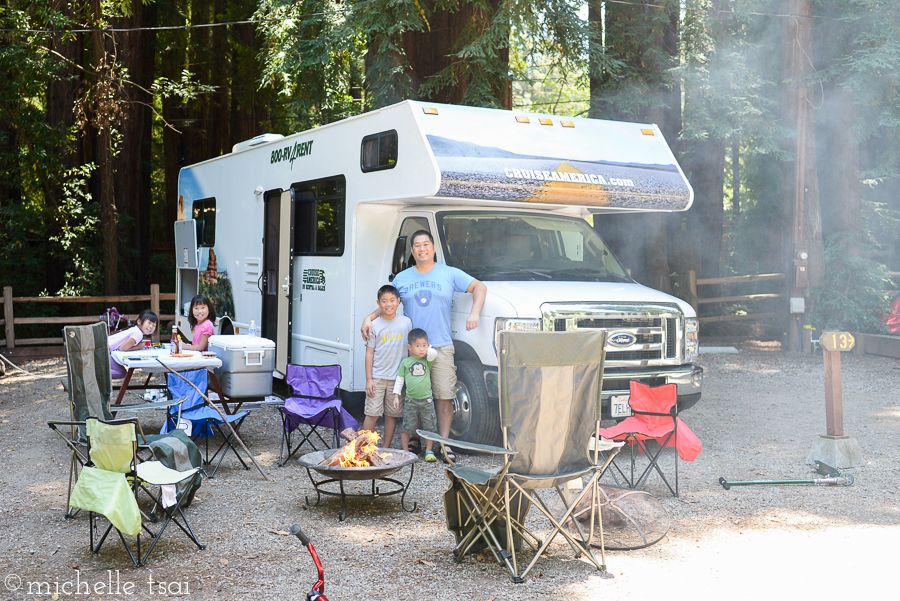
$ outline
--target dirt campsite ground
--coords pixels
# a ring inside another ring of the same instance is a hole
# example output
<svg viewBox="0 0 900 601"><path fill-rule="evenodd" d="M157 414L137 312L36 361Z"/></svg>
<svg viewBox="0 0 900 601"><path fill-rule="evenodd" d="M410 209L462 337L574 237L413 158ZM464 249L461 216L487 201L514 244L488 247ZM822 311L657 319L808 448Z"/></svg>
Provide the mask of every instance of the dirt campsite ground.
<svg viewBox="0 0 900 601"><path fill-rule="evenodd" d="M852 470L854 486L750 486L723 490L717 480L805 479L816 476L805 462L815 439L825 432L823 364L821 355L797 355L750 345L737 354L703 354L700 361L706 369L702 401L681 416L703 442L704 450L694 462L680 464L680 498L673 498L656 477L647 486L671 515L671 529L661 541L643 550L609 552L606 559L613 579L602 579L591 565L573 558L569 547L557 539L524 584L512 584L504 570L487 557L452 561L453 536L445 528L441 497L447 481L441 464L417 463L407 502L419 506L413 514L402 511L396 496L349 502L347 520L338 521L339 499L311 507L313 490L305 470L293 462L278 468L280 420L272 409L253 412L242 427L243 438L271 480L227 457L215 479L205 480L187 514L206 549L199 552L178 530L169 530L145 568L134 569L117 540L109 540L97 556L89 553L87 516L64 520L69 456L62 441L45 425L48 420L68 418L67 396L58 379L41 379L13 371L0 379L0 444L2 495L0 506L0 599L184 599L198 600L303 599L316 576L307 552L285 531L298 522L312 538L326 568L326 592L330 599L462 599L479 601L548 598L615 600L688 596L694 599L807 598L844 599L866 591L893 591L896 547L900 530L900 361L869 356L843 355L843 395L846 433L858 440L865 462ZM41 376L65 375L62 359L29 362L22 367ZM157 430L163 420L152 414L142 419L145 430ZM464 464L487 466L485 457L461 457Z"/></svg>

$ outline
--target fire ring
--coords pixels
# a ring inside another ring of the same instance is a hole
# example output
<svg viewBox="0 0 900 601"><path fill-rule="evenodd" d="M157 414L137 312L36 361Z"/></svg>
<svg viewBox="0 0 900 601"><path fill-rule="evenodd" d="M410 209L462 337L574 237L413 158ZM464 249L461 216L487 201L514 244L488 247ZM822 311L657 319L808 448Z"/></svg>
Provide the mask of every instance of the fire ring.
<svg viewBox="0 0 900 601"><path fill-rule="evenodd" d="M411 512L416 510L417 504L413 503L411 509L405 505L405 496L413 477L415 464L419 460L415 454L402 450L379 447L378 452L391 454L385 458L387 465L363 467L345 467L320 465L324 460L334 453L334 449L313 452L299 457L298 462L305 468L317 494L316 501L312 504L307 497L306 503L314 507L319 505L323 496L341 497L342 508L339 516L340 522L346 518L346 497L367 498L375 498L401 494L401 506L404 511ZM344 481L366 481L371 480L371 492L349 493L344 489ZM407 466L411 469L406 484L397 479L388 477ZM326 477L317 480L312 471Z"/></svg>

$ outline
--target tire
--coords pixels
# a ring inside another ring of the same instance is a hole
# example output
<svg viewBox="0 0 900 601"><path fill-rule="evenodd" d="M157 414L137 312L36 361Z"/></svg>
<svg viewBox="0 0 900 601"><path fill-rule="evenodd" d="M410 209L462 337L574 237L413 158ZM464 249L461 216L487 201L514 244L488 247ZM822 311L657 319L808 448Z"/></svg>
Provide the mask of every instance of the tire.
<svg viewBox="0 0 900 601"><path fill-rule="evenodd" d="M454 419L451 428L451 437L474 443L498 445L502 439L499 424L499 403L489 398L484 381L483 370L479 363L471 361L460 361L457 365L457 397L454 402Z"/></svg>

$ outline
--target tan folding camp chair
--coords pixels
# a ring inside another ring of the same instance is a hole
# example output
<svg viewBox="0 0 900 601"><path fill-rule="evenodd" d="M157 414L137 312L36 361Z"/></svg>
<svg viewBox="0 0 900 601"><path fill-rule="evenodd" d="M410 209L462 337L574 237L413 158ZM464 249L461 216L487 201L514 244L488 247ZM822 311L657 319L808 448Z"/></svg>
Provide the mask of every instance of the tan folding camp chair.
<svg viewBox="0 0 900 601"><path fill-rule="evenodd" d="M66 443L71 449L66 518L72 518L77 512L68 503L74 483L82 466L87 462L85 443L85 420L92 418L107 420L113 419L110 403L113 393L108 342L107 326L103 322L85 326L66 326L62 332L66 351L67 379L66 387L70 405L70 416L68 421L55 421L47 423ZM163 409L179 403L182 399L116 407L115 412L125 412ZM151 435L139 441L139 449L146 455L150 442L169 435Z"/></svg>
<svg viewBox="0 0 900 601"><path fill-rule="evenodd" d="M578 556L585 555L598 570L607 575L601 525L599 546L602 560L593 555L594 517L585 530L571 513L590 492L596 496L597 480L607 465L601 464L599 450L588 451L592 437L597 437L601 416L601 387L607 335L605 329L550 333L501 332L499 337L500 421L504 444L503 448L446 439L432 432L418 431L421 437L454 447L493 454L503 461L494 471L450 464L447 470L452 485L445 498L448 526L456 535L455 559L460 562L469 552L487 547L499 563L508 569L514 582L522 582L557 535L561 535ZM542 542L525 523L531 505L536 507L553 526ZM542 489L555 489L566 509L556 516L537 492ZM569 500L562 489L563 485L577 479L581 493ZM526 543L535 553L524 569L520 568L519 553ZM619 446L607 445L607 455L611 460ZM582 488L583 477L588 477L588 484Z"/></svg>

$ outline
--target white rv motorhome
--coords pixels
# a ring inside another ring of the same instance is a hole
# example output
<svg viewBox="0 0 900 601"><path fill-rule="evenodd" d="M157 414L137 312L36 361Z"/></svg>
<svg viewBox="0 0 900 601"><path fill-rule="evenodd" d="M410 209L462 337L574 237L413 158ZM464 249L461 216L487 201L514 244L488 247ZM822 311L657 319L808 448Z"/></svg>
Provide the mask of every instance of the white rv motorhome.
<svg viewBox="0 0 900 601"><path fill-rule="evenodd" d="M198 291L213 297L218 311L217 333L243 333L254 319L264 337L276 341L276 376L285 372L286 364L340 364L343 376L340 389L353 399L365 391L365 348L359 330L363 318L376 308L376 290L412 263L410 234L422 228L433 232L439 261L456 266L485 283L488 289L479 327L467 332L464 324L473 300L470 294L456 295L451 320L459 379L453 435L474 441L494 441L498 435L496 333L504 329L555 331L606 327L610 332L602 400L605 416L625 416L630 379L652 384L676 383L681 410L699 401L703 369L693 364L698 352L698 321L690 304L634 282L591 225L609 212L682 211L689 209L694 194L657 126L408 101L287 137L269 134L236 145L230 154L183 168L178 183L183 220L176 223L177 326L188 337L187 304Z"/></svg>

